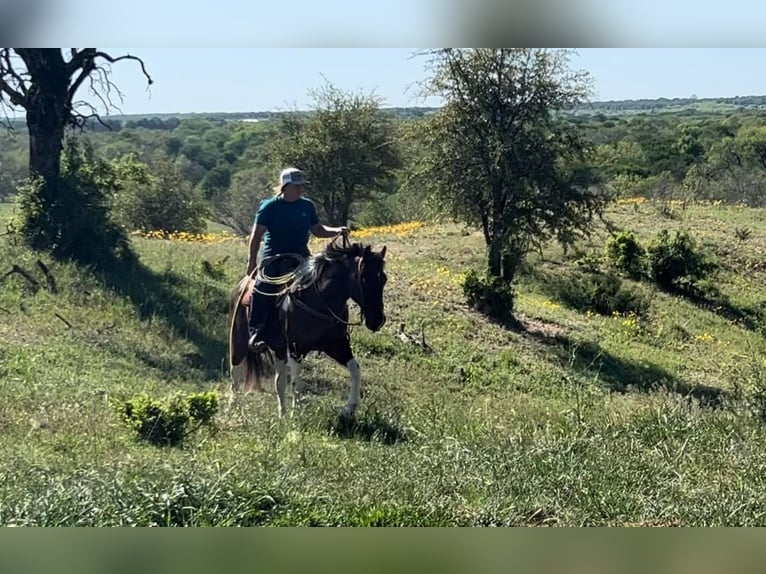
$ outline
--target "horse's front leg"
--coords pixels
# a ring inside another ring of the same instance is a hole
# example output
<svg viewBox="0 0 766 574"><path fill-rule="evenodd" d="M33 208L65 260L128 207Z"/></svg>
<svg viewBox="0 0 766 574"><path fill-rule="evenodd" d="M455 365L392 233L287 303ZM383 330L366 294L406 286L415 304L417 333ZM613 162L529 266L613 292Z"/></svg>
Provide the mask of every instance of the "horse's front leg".
<svg viewBox="0 0 766 574"><path fill-rule="evenodd" d="M353 416L360 401L361 381L361 372L360 367L356 359L352 357L346 364L350 376L351 386L347 404L342 413L346 416Z"/></svg>
<svg viewBox="0 0 766 574"><path fill-rule="evenodd" d="M287 362L281 359L277 359L275 365L276 374L275 377L275 386L277 391L279 415L280 417L284 416L286 410L285 393L288 381L288 371Z"/></svg>
<svg viewBox="0 0 766 574"><path fill-rule="evenodd" d="M303 382L300 377L303 367L302 362L297 360L290 355L287 362L290 372L290 376L292 384L293 395L292 400L292 408L295 409L303 389Z"/></svg>

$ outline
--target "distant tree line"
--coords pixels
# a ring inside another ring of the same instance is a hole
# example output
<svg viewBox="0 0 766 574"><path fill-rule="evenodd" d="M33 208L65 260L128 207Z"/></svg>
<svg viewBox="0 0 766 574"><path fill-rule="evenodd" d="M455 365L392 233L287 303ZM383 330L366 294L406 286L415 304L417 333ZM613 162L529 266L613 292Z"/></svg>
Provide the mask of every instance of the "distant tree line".
<svg viewBox="0 0 766 574"><path fill-rule="evenodd" d="M259 202L272 194L277 172L287 164L305 169L311 181L308 191L326 221L355 227L429 218L454 218L482 231L487 245L487 268L490 275L510 283L527 253L552 239L566 245L590 231L591 221L612 197L638 196L716 200L766 206L766 112L757 109L766 97L728 99L745 108L726 113L693 111L659 114L577 114L588 105L589 75L568 68L568 51L536 49L429 50L433 75L424 85L428 95L440 96L445 103L441 108L385 108L373 94L343 92L329 83L314 92L312 109L279 113L154 115L149 117L76 115L61 141L63 172L49 174L72 204L60 213L62 226L48 241L58 246L67 229L92 229L99 218L114 220L109 232L134 230L199 231L211 220L246 235ZM39 202L43 188L25 184L30 172L30 138L19 128L0 134L0 199L18 195L45 236L49 209ZM642 106L681 105L686 99L600 103L637 110ZM31 62L46 61L62 66L56 53L27 53ZM89 205L96 209L75 226L70 215ZM33 81L13 69L4 78ZM73 62L99 53L74 51ZM19 84L13 102L33 88ZM62 194L53 193L44 200L55 206ZM71 77L77 81L92 68L87 67ZM62 70L76 70L64 61Z"/></svg>

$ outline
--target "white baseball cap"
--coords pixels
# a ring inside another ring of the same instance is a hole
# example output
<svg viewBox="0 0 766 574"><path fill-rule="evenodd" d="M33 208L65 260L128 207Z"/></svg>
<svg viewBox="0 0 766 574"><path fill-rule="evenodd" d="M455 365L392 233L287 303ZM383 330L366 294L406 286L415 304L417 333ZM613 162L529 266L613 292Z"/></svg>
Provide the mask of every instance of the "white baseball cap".
<svg viewBox="0 0 766 574"><path fill-rule="evenodd" d="M305 178L303 172L298 169L293 167L288 167L290 168L283 169L280 174L280 187L289 184L303 185L308 183Z"/></svg>

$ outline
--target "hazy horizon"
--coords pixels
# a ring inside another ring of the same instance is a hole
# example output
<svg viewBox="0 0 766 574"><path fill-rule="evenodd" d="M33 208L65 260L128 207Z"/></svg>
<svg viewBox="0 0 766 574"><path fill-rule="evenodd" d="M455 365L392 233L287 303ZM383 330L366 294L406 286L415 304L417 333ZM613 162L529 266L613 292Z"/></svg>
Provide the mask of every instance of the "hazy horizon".
<svg viewBox="0 0 766 574"><path fill-rule="evenodd" d="M130 53L143 59L154 83L148 91L146 80L136 62L124 61L113 66L111 78L124 96L123 100L113 97L119 109L105 113L98 99L83 88L76 97L94 105L103 116L167 114L276 112L295 109L306 110L312 107L311 90L321 87L326 80L342 90L378 95L384 108L439 107L439 98L419 98L419 86L429 75L426 57L415 56L416 48L115 48L107 50L114 55ZM589 102L686 98L710 99L766 95L766 77L760 71L766 68L766 48L587 48L575 50L570 60L571 68L588 71L593 81L594 94Z"/></svg>

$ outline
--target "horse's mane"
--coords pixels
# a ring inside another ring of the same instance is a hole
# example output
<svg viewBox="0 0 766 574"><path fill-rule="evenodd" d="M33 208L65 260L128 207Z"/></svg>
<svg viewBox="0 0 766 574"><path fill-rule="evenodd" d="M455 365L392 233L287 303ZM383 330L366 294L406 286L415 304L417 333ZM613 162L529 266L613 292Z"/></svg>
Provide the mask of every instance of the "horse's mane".
<svg viewBox="0 0 766 574"><path fill-rule="evenodd" d="M359 243L355 243L345 246L331 242L320 252L308 258L303 268L299 272L295 282L293 288L297 290L305 288L313 284L321 278L332 273L332 267L358 257L363 257L368 256L371 252L371 246Z"/></svg>

